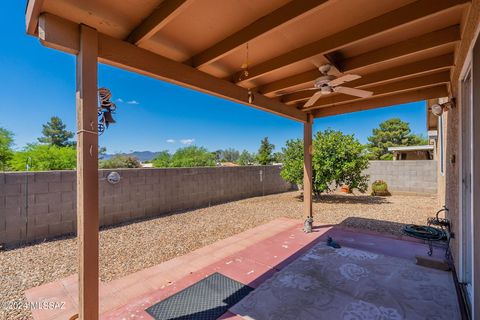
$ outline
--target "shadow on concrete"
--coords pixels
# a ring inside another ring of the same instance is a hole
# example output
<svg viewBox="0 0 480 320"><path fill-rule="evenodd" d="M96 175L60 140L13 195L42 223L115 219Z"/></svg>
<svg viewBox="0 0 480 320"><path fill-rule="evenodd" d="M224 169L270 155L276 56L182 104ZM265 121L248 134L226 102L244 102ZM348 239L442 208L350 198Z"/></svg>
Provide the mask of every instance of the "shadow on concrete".
<svg viewBox="0 0 480 320"><path fill-rule="evenodd" d="M389 197L371 196L366 194L362 195L346 194L331 193L329 194L323 194L319 196L312 198L314 203L349 204L386 204L391 202L387 198ZM296 199L303 202L303 193L294 197L297 198Z"/></svg>
<svg viewBox="0 0 480 320"><path fill-rule="evenodd" d="M338 224L337 227L344 228L352 230L357 230L361 232L361 230L365 230L373 232L390 234L398 236L402 236L402 229L407 223L402 223L390 221L376 219L372 219L359 217L348 217Z"/></svg>

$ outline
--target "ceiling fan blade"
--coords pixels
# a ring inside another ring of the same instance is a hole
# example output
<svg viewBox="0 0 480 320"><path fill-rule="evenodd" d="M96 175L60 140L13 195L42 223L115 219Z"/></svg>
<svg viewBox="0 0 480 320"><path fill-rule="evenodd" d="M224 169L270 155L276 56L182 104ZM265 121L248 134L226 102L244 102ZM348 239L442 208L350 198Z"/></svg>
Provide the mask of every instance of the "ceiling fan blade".
<svg viewBox="0 0 480 320"><path fill-rule="evenodd" d="M316 91L305 104L304 107L308 107L313 105L322 95L322 91Z"/></svg>
<svg viewBox="0 0 480 320"><path fill-rule="evenodd" d="M358 97L365 98L369 97L373 95L373 92L359 89L354 88L344 87L339 86L333 88L333 91Z"/></svg>
<svg viewBox="0 0 480 320"><path fill-rule="evenodd" d="M355 80L361 78L361 76L352 74L347 74L330 81L329 84L331 86L337 86L343 84L343 83Z"/></svg>

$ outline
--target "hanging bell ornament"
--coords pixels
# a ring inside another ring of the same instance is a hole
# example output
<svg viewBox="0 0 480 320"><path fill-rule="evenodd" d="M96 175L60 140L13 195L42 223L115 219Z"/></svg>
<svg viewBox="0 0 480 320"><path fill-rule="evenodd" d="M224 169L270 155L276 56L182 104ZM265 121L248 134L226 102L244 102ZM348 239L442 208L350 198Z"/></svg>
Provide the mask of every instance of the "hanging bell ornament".
<svg viewBox="0 0 480 320"><path fill-rule="evenodd" d="M248 93L248 101L251 105L254 101L254 94L249 88Z"/></svg>

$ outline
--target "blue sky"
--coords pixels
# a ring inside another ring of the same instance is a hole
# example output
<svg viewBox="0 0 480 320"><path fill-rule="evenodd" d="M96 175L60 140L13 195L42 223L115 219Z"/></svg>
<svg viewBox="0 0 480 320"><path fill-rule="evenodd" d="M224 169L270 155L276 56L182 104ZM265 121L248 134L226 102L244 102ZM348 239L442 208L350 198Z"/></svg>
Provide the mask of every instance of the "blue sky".
<svg viewBox="0 0 480 320"><path fill-rule="evenodd" d="M231 147L241 150L257 151L261 137L268 136L278 152L288 139L302 137L303 128L300 123L265 112L163 82L104 65L99 65L99 86L109 87L114 98L124 100L117 103L116 124L111 126L100 138L100 145L106 146L108 153L150 150L155 151L167 149L171 151L190 143L216 150ZM26 35L24 17L25 1L4 1L2 5L2 18L0 22L0 84L0 127L5 127L15 134L15 149L20 149L40 136L42 124L54 115L59 116L71 131L75 131L75 57L42 46L37 39ZM331 128L354 134L361 142L365 143L373 128L383 121L396 116L408 122L415 133L426 134L426 111L422 102L314 120L314 131Z"/></svg>

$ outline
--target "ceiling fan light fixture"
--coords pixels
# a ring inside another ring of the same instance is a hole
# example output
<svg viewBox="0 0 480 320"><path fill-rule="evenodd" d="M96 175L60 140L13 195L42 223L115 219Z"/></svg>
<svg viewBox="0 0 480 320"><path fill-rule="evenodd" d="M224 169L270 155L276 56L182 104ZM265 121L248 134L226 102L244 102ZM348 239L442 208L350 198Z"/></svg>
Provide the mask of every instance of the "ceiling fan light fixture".
<svg viewBox="0 0 480 320"><path fill-rule="evenodd" d="M320 87L321 93L322 95L331 94L329 93L333 92L332 88L328 86L322 86L323 87Z"/></svg>

